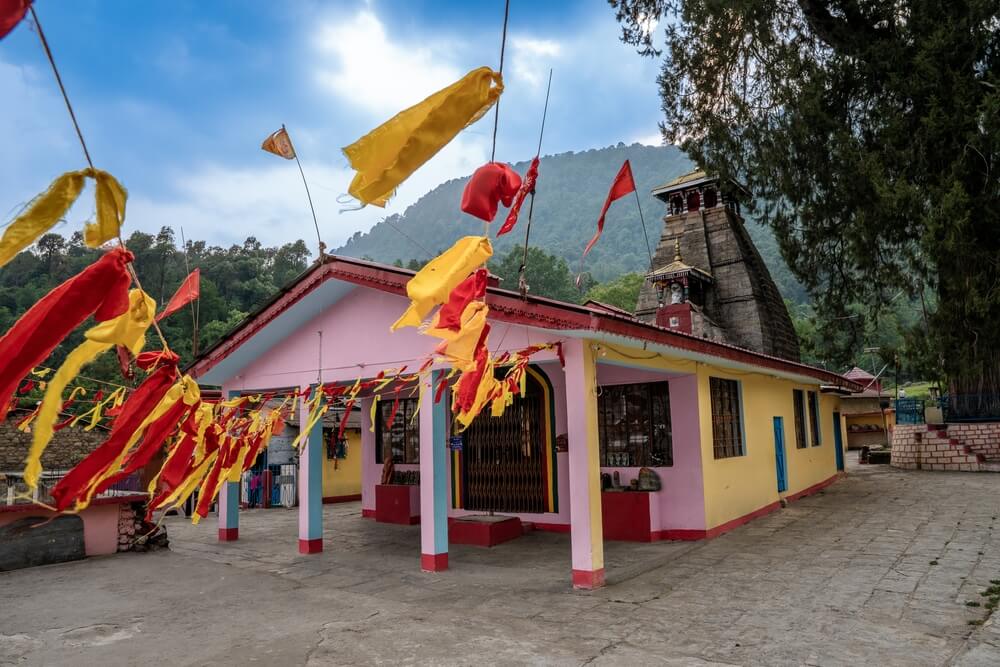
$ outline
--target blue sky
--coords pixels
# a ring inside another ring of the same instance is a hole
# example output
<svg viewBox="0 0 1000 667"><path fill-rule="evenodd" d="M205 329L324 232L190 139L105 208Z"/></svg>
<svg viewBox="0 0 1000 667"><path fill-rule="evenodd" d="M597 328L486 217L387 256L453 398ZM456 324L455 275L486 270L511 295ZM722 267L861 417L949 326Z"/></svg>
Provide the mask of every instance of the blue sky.
<svg viewBox="0 0 1000 667"><path fill-rule="evenodd" d="M458 2L377 0L350 2L199 1L37 0L37 9L97 166L115 174L130 191L127 228L155 232L163 225L184 228L186 236L226 245L253 235L268 245L315 237L296 166L258 149L264 136L286 123L310 181L325 242L332 248L389 213L400 212L440 182L467 174L489 159L493 113L468 129L406 182L388 207L340 214L336 198L346 191L352 173L339 150L394 114L481 65L498 66L502 0ZM543 153L584 150L624 142L658 143L657 62L620 43L612 10L602 1L564 3L512 0L496 159L514 162L533 156L549 67L555 68ZM0 219L6 221L61 172L86 165L33 27L26 20L0 43L0 124L6 131L0 158ZM92 198L83 197L59 231L69 234L93 213Z"/></svg>

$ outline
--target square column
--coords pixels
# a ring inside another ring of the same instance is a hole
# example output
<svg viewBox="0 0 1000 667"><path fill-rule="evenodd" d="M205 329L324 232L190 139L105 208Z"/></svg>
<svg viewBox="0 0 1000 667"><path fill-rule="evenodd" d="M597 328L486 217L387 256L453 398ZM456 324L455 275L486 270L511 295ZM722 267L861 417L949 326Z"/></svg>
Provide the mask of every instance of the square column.
<svg viewBox="0 0 1000 667"><path fill-rule="evenodd" d="M604 566L599 447L596 390L596 366L593 352L587 340L571 340L563 343L565 362L566 398L572 556L572 580L574 588L593 589L604 585Z"/></svg>
<svg viewBox="0 0 1000 667"><path fill-rule="evenodd" d="M218 528L218 541L236 541L238 537L240 482L222 482L217 502Z"/></svg>
<svg viewBox="0 0 1000 667"><path fill-rule="evenodd" d="M299 529L298 552L304 555L322 552L322 481L323 451L322 420L319 420L310 432L304 442L300 445L298 479ZM309 407L304 398L300 404L300 429L308 423Z"/></svg>
<svg viewBox="0 0 1000 667"><path fill-rule="evenodd" d="M431 572L448 569L448 512L447 423L446 397L440 403L434 404L435 388L443 375L443 371L433 371L421 379L422 387L420 394L419 419L420 432L419 453L420 486L421 570Z"/></svg>

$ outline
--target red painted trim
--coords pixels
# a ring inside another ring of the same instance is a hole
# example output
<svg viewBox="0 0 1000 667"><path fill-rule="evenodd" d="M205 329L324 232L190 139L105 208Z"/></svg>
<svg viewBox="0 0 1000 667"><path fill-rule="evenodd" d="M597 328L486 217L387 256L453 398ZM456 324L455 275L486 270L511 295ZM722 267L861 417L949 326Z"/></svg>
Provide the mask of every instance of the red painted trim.
<svg viewBox="0 0 1000 667"><path fill-rule="evenodd" d="M559 524L549 523L531 522L533 525L535 530L560 533L570 533L570 524Z"/></svg>
<svg viewBox="0 0 1000 667"><path fill-rule="evenodd" d="M349 502L360 501L362 497L360 493L356 494L353 494L337 496L333 496L323 497L322 502L325 504L331 504Z"/></svg>
<svg viewBox="0 0 1000 667"><path fill-rule="evenodd" d="M323 552L323 543L322 538L308 539L302 539L300 538L298 542L298 550L300 554L313 554Z"/></svg>
<svg viewBox="0 0 1000 667"><path fill-rule="evenodd" d="M628 316L535 296L522 299L519 293L488 287L487 301L491 319L553 330L586 330L626 336L752 365L813 377L827 383L860 392L863 388L860 384L835 373L726 344L712 341L643 322ZM405 285L415 272L395 267L339 256L326 256L322 262L315 265L221 340L207 350L185 370L197 377L203 375L270 322L330 278L398 295L405 295Z"/></svg>
<svg viewBox="0 0 1000 667"><path fill-rule="evenodd" d="M449 522L448 527L449 542L453 544L463 544L489 548L520 537L524 533L520 519L516 517L509 517L501 521L486 523L470 520L457 520Z"/></svg>
<svg viewBox="0 0 1000 667"><path fill-rule="evenodd" d="M234 541L238 541L238 528L218 528L218 540L223 542Z"/></svg>
<svg viewBox="0 0 1000 667"><path fill-rule="evenodd" d="M421 570L425 572L436 572L443 571L448 569L448 558L449 554L446 552L438 554L421 554Z"/></svg>
<svg viewBox="0 0 1000 667"><path fill-rule="evenodd" d="M796 493L785 496L786 501L791 502L810 495L814 494L835 482L841 477L842 473L838 473L825 480Z"/></svg>
<svg viewBox="0 0 1000 667"><path fill-rule="evenodd" d="M703 530L689 529L665 529L667 530L652 531L651 535L652 541L670 540L693 541L704 539L707 537L707 531Z"/></svg>
<svg viewBox="0 0 1000 667"><path fill-rule="evenodd" d="M149 499L145 493L125 496L113 496L93 499L88 506L118 504L126 504L136 502L144 502ZM40 511L52 512L52 511L40 505L33 503L16 503L12 505L0 504L0 513L7 512Z"/></svg>
<svg viewBox="0 0 1000 667"><path fill-rule="evenodd" d="M362 508L361 516L364 518L375 519L375 509L370 509Z"/></svg>
<svg viewBox="0 0 1000 667"><path fill-rule="evenodd" d="M713 538L747 523L752 520L770 513L781 508L780 501L776 501L747 514L707 530L705 536L707 538Z"/></svg>
<svg viewBox="0 0 1000 667"><path fill-rule="evenodd" d="M572 583L574 588L580 589L591 590L605 586L605 572L603 567L599 569L592 571L572 569Z"/></svg>

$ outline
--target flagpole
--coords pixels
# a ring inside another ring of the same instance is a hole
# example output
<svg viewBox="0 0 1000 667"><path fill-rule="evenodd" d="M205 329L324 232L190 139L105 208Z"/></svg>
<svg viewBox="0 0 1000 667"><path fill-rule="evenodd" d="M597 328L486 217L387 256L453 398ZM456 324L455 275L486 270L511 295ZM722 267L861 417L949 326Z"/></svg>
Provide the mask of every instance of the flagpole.
<svg viewBox="0 0 1000 667"><path fill-rule="evenodd" d="M653 258L644 220L641 208L641 204L638 195L637 189L633 187L633 192L635 196L640 219L642 226L645 241L649 258L650 271L653 271Z"/></svg>
<svg viewBox="0 0 1000 667"><path fill-rule="evenodd" d="M526 299L528 288L525 278L527 261L529 239L531 226L535 193L534 189L530 192L531 200L529 203L529 207L523 251L522 263L519 269L519 283L518 288L523 299ZM540 158L540 152L547 113L553 70L550 68L548 83L541 124L538 146L536 150L536 158Z"/></svg>
<svg viewBox="0 0 1000 667"><path fill-rule="evenodd" d="M300 161L291 139L284 124L282 124L282 129L285 133L293 152L294 158L299 169L314 222L315 229L317 234L319 257L320 261L324 256L326 247L322 240L317 218L305 175Z"/></svg>
<svg viewBox="0 0 1000 667"><path fill-rule="evenodd" d="M195 301L198 301L200 306L200 299L190 301L192 320L192 357L197 359L198 353L198 319ZM190 276L190 270L188 252L183 228L181 225L180 230L182 241L182 245L184 249L184 261L186 274Z"/></svg>

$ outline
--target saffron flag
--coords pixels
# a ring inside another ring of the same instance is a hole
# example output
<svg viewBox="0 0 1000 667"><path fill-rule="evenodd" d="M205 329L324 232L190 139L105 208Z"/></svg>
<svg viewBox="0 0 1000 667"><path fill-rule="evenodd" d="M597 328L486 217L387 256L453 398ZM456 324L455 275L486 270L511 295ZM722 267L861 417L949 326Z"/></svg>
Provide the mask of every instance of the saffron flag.
<svg viewBox="0 0 1000 667"><path fill-rule="evenodd" d="M357 172L348 189L349 193L364 205L384 206L400 184L446 145L462 130L482 117L497 100L503 91L502 75L486 67L480 67L470 72L457 82L435 93L421 102L399 113L343 150L352 168Z"/></svg>
<svg viewBox="0 0 1000 667"><path fill-rule="evenodd" d="M196 267L187 277L180 286L167 304L163 311L156 317L157 323L196 299L200 297L200 269Z"/></svg>
<svg viewBox="0 0 1000 667"><path fill-rule="evenodd" d="M596 233L584 250L583 256L586 256L599 239L603 231L605 216L610 206L614 201L631 192L635 192L635 187L629 161L625 160L610 189L598 220Z"/></svg>
<svg viewBox="0 0 1000 667"><path fill-rule="evenodd" d="M265 139L261 146L261 149L289 160L294 159L296 155L289 136L285 128L284 127L274 132Z"/></svg>
<svg viewBox="0 0 1000 667"><path fill-rule="evenodd" d="M528 194L534 194L538 173L539 159L536 155L532 160L519 189L510 208L506 219L504 223L497 233L498 238L512 230L517 222L520 210L523 203Z"/></svg>

